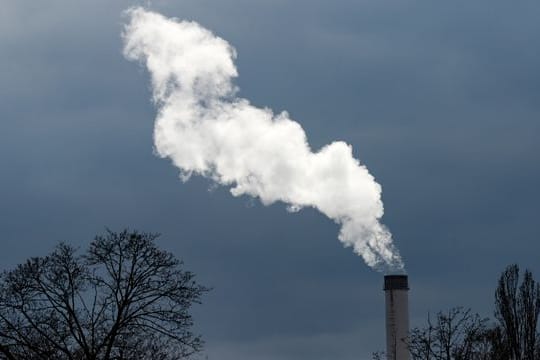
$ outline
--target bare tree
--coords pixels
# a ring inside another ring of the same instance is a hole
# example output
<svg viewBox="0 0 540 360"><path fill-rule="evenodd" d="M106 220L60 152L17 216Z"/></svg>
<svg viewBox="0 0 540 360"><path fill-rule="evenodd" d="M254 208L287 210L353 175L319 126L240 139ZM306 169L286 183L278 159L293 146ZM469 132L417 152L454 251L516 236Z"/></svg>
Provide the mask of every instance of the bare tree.
<svg viewBox="0 0 540 360"><path fill-rule="evenodd" d="M498 340L504 345L507 355L507 359L518 360L533 360L540 359L539 345L540 337L537 329L540 310L540 285L534 280L531 272L526 269L520 284L519 267L515 264L507 267L505 271L500 276L495 295L495 316L499 323L501 338Z"/></svg>
<svg viewBox="0 0 540 360"><path fill-rule="evenodd" d="M192 332L193 321L189 311L193 304L200 303L201 297L208 289L198 284L194 279L194 274L183 269L183 263L168 252L159 249L154 242L158 235L126 230L118 233L109 231L103 236L97 236L84 254L79 255L74 247L61 243L49 256L32 258L10 271L4 272L0 278L0 359L72 359L104 360L151 359L164 360L183 359L200 351L203 344L200 336Z"/></svg>
<svg viewBox="0 0 540 360"><path fill-rule="evenodd" d="M486 336L487 330L487 319L483 319L477 314L473 314L470 309L465 309L459 307L443 312L438 312L433 322L428 314L427 326L423 328L414 328L410 333L408 344L412 360L488 360L491 346L489 340Z"/></svg>

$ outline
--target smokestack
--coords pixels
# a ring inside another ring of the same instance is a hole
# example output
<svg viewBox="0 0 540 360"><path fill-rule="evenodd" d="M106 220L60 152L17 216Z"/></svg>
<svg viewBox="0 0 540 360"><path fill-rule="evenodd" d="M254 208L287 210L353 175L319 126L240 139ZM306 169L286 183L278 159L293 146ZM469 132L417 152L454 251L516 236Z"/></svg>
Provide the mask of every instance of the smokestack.
<svg viewBox="0 0 540 360"><path fill-rule="evenodd" d="M386 308L386 339L387 343L386 350L386 355L388 360L409 360L409 353L406 342L409 330L408 292L408 275L386 275L384 278L384 285Z"/></svg>

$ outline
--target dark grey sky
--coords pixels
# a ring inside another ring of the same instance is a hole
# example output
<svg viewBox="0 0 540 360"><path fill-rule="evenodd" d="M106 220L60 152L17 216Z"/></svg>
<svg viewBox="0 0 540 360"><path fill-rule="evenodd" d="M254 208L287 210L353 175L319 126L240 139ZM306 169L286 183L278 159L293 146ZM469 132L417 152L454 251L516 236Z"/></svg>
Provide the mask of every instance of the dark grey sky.
<svg viewBox="0 0 540 360"><path fill-rule="evenodd" d="M240 95L257 105L288 111L304 128L314 149L334 140L346 140L382 186L386 212L383 220L391 229L411 277L411 317L416 325L429 312L461 304L488 316L492 313L493 292L498 274L513 261L540 276L539 185L540 181L540 4L536 1L457 1L444 3L429 1L336 1L154 0L149 7L166 15L195 20L230 42L238 51ZM369 269L350 249L344 249L336 238L339 227L312 209L290 215L280 203L267 207L247 198L233 198L224 187L215 189L204 179L194 178L183 185L174 166L152 154L153 109L146 71L121 57L122 10L140 2L99 0L91 2L6 0L0 13L0 223L2 234L1 268L9 268L30 256L46 254L60 239L84 246L106 226L116 229L127 227L163 233L160 244L185 260L202 282L215 288L195 314L198 328L206 337L209 360L276 359L368 359L370 353L384 347L382 275Z"/></svg>

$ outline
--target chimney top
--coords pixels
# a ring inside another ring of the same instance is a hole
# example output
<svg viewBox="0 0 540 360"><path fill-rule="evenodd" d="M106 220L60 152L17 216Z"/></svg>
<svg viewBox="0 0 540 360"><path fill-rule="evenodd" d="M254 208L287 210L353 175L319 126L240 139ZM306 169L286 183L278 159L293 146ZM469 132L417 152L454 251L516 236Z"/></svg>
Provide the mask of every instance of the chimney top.
<svg viewBox="0 0 540 360"><path fill-rule="evenodd" d="M408 283L408 276L406 275L387 275L385 276L384 277L384 290L409 290Z"/></svg>

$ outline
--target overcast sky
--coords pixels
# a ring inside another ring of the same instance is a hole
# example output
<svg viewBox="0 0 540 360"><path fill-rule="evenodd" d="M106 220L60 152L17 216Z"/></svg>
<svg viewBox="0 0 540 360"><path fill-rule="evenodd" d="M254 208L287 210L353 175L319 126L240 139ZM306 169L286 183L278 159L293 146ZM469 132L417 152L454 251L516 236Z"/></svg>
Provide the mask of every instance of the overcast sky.
<svg viewBox="0 0 540 360"><path fill-rule="evenodd" d="M232 44L238 51L239 95L278 112L286 109L303 127L314 150L337 139L347 141L383 188L384 223L391 229L410 276L410 299L412 324L421 324L427 313L462 304L490 317L497 277L510 262L531 269L540 279L540 189L540 4L536 1L414 1L224 0L132 1L2 0L0 4L0 227L2 234L1 268L7 269L31 256L44 255L61 239L82 247L107 227L120 230L125 227L161 233L160 245L182 258L202 283L215 288L196 311L196 325L207 341L205 354L212 360L368 359L371 352L384 349L384 302L381 273L375 272L337 240L338 225L310 208L291 215L282 203L266 207L248 197L234 198L226 189L196 177L183 184L171 162L154 156L152 133L155 114L146 69L122 57L122 10L140 3L167 16L196 21Z"/></svg>

